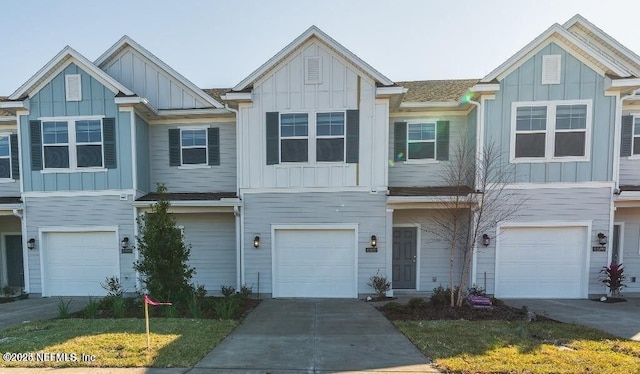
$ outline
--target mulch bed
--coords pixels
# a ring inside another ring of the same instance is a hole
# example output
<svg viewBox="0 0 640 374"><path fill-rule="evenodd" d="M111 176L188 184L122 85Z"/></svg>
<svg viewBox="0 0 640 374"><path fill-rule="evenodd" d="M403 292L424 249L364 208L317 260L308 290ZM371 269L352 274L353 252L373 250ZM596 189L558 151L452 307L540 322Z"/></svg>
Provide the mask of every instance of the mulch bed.
<svg viewBox="0 0 640 374"><path fill-rule="evenodd" d="M524 308L520 309L514 308L506 305L500 300L496 299L492 299L493 309L474 309L465 304L461 307L435 306L430 302L426 302L409 306L396 303L389 303L381 307L377 307L388 320L456 320L460 319L469 320L492 320L521 321L526 319L528 311ZM552 321L542 316L536 315L535 321Z"/></svg>

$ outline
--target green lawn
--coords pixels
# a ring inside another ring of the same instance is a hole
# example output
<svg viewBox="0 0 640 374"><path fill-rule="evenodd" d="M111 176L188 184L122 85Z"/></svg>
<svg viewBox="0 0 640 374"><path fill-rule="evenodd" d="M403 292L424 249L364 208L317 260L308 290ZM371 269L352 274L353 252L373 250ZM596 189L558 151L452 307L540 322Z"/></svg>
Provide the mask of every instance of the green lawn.
<svg viewBox="0 0 640 374"><path fill-rule="evenodd" d="M26 323L15 327L0 331L0 352L33 353L32 359L41 361L15 362L0 361L0 367L57 367L80 366L113 367L189 367L195 364L226 337L236 325L237 321L225 320L152 318L150 322L151 330L151 349L147 351L144 319L61 319ZM57 361L55 355L59 353L75 354L77 361ZM93 362L80 362L82 354L96 356ZM38 352L54 353L52 355L37 355Z"/></svg>
<svg viewBox="0 0 640 374"><path fill-rule="evenodd" d="M539 322L533 323L497 321L442 321L395 321L394 323L415 345L441 369L456 373L484 373L488 372L537 373L640 373L640 342L630 341L619 338L591 329L574 325L549 322Z"/></svg>

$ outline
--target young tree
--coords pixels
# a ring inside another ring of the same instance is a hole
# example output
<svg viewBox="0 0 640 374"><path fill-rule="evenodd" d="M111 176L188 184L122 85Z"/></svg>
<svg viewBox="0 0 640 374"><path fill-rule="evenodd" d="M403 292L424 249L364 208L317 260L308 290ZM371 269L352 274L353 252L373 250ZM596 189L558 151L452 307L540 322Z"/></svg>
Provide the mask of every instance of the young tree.
<svg viewBox="0 0 640 374"><path fill-rule="evenodd" d="M152 296L161 300L180 302L185 301L193 292L193 286L191 282L195 269L187 264L190 254L190 245L185 245L181 230L177 227L175 219L169 212L170 203L167 199L166 193L167 189L164 185L158 185L157 189L158 197L157 202L151 206L151 212L144 215L139 219L140 233L138 240L138 249L141 257L134 265L134 269L141 273L143 282L148 293Z"/></svg>
<svg viewBox="0 0 640 374"><path fill-rule="evenodd" d="M451 160L445 164L441 177L444 182L453 189L451 195L441 198L440 209L434 210L430 221L423 225L424 229L446 243L449 250L450 307L461 306L472 266L473 254L482 235L491 229L496 227L497 223L513 217L523 202L514 199L505 187L510 175L508 168L501 161L498 148L493 143L489 143L476 155L475 150L463 136L460 142L453 150ZM456 274L460 274L460 278L456 280Z"/></svg>

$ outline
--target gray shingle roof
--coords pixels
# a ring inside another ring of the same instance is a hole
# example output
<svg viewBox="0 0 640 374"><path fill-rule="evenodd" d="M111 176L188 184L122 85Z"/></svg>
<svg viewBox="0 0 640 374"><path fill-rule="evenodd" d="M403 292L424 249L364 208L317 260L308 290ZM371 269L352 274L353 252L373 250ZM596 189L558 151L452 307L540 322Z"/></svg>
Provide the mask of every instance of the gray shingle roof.
<svg viewBox="0 0 640 374"><path fill-rule="evenodd" d="M209 89L204 89L202 90L217 101L224 104L224 100L222 100L221 96L230 91L231 91L231 88L213 88Z"/></svg>
<svg viewBox="0 0 640 374"><path fill-rule="evenodd" d="M407 88L408 90L404 97L403 102L439 102L458 101L467 90L479 82L479 79L458 79L454 80L435 80L413 81L396 82L397 85Z"/></svg>

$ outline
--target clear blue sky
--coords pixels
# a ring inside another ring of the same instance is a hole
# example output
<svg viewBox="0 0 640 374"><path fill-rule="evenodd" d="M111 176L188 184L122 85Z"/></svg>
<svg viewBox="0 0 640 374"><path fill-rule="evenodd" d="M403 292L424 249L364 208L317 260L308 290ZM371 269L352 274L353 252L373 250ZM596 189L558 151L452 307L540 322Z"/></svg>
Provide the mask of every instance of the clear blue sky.
<svg viewBox="0 0 640 374"><path fill-rule="evenodd" d="M97 2L80 0L41 1L16 1L2 1L4 41L0 63L0 95L9 95L68 44L93 62L125 33L203 89L235 85L310 26L314 24L394 81L432 79L481 78L554 23L563 23L578 12L629 48L640 54L639 1L547 0L453 1L351 0L228 0L224 1L162 0L114 0Z"/></svg>

